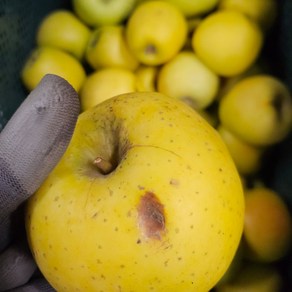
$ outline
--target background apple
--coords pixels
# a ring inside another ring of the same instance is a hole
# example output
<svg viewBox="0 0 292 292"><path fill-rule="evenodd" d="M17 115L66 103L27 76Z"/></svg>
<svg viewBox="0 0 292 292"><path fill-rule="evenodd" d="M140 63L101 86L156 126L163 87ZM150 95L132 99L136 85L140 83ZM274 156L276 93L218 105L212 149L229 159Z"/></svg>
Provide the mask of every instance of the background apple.
<svg viewBox="0 0 292 292"><path fill-rule="evenodd" d="M255 62L259 55L263 44L263 34L259 27L251 20L243 14L235 10L218 10L205 17L193 33L192 42L193 49L201 60L215 72L220 76L229 77L242 73L250 67Z"/></svg>
<svg viewBox="0 0 292 292"><path fill-rule="evenodd" d="M133 70L137 68L139 64L134 55L130 52L125 40L125 27L121 25L105 25L95 29L91 35L86 49L86 60L90 66L94 69L98 69L108 67L118 67Z"/></svg>
<svg viewBox="0 0 292 292"><path fill-rule="evenodd" d="M218 92L220 81L219 77L204 64L196 55L193 51L181 51L169 61L162 65L159 71L157 79L157 90L162 93L181 100L198 110L204 109L213 102Z"/></svg>
<svg viewBox="0 0 292 292"><path fill-rule="evenodd" d="M32 252L41 271L57 291L94 291L98 290L111 291L118 289L122 291L209 291L223 275L231 262L239 244L242 233L244 214L244 200L241 182L233 162L224 144L215 130L191 108L179 101L156 92L152 93L137 92L116 96L81 114L69 147L58 165L34 196L29 200L26 215L27 233Z"/></svg>
<svg viewBox="0 0 292 292"><path fill-rule="evenodd" d="M202 15L207 13L216 8L217 4L218 4L219 0L195 0L197 1L191 0L165 0L168 2L172 3L178 7L183 13L186 17L189 17L197 15Z"/></svg>
<svg viewBox="0 0 292 292"><path fill-rule="evenodd" d="M264 0L266 1L260 0L220 0L219 2L218 9L230 9L239 11L243 13L252 19L259 24L262 29L266 32L267 30L271 28L275 21L276 17L278 13L278 6L276 0Z"/></svg>
<svg viewBox="0 0 292 292"><path fill-rule="evenodd" d="M228 149L240 174L248 177L251 176L256 175L262 165L262 161L265 150L265 147L258 147L254 145L247 143L238 137L221 125L220 124L217 128L219 133L226 145Z"/></svg>
<svg viewBox="0 0 292 292"><path fill-rule="evenodd" d="M279 260L286 255L291 248L292 238L292 219L288 209L285 203L277 193L271 189L262 186L245 190L245 219L243 236L245 245L245 256L249 259L260 262L274 262Z"/></svg>
<svg viewBox="0 0 292 292"><path fill-rule="evenodd" d="M46 46L40 46L33 49L26 61L22 69L21 73L21 77L22 81L26 88L30 91L35 88L42 78L47 74L53 74L58 75L62 77L68 81L73 87L77 91L79 91L86 77L86 73L81 63L74 57L68 53L58 49L52 47Z"/></svg>
<svg viewBox="0 0 292 292"><path fill-rule="evenodd" d="M84 55L85 49L87 46L91 31L76 15L71 12L67 10L56 10L47 15L42 21L38 29L36 38L36 42L38 46L51 46L65 51L71 54L80 60L82 60Z"/></svg>
<svg viewBox="0 0 292 292"><path fill-rule="evenodd" d="M160 69L156 66L139 65L139 67L135 70L136 82L136 90L139 91L157 91L157 75Z"/></svg>
<svg viewBox="0 0 292 292"><path fill-rule="evenodd" d="M73 11L89 26L94 27L107 24L118 24L125 20L134 8L136 4L137 0L113 0L109 1L99 0L72 0Z"/></svg>
<svg viewBox="0 0 292 292"><path fill-rule="evenodd" d="M136 91L136 77L133 72L127 69L114 67L110 67L108 68L104 68L94 72L87 76L80 91L81 110L84 111L100 103L105 100L110 98L116 95L124 93L132 92Z"/></svg>
<svg viewBox="0 0 292 292"><path fill-rule="evenodd" d="M234 85L228 93L220 100L219 107L219 117L223 126L243 140L253 145L266 146L277 143L285 138L291 130L292 124L292 102L290 92L285 84L273 76L263 74L259 74L245 78Z"/></svg>
<svg viewBox="0 0 292 292"><path fill-rule="evenodd" d="M176 55L183 46L186 40L187 34L187 23L185 18L181 11L177 7L170 3L161 1L146 1L137 6L128 18L126 25L126 40L130 49L139 62L146 65L161 65Z"/></svg>

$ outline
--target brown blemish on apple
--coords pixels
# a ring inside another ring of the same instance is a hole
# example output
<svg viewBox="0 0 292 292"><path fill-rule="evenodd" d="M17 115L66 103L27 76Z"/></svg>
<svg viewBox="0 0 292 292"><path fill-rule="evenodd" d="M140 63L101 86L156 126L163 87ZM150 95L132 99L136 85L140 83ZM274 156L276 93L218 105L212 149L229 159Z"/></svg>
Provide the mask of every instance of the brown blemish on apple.
<svg viewBox="0 0 292 292"><path fill-rule="evenodd" d="M146 192L141 198L138 207L138 213L139 225L142 231L147 238L160 240L165 232L165 220L164 207L155 195L154 193L150 192Z"/></svg>

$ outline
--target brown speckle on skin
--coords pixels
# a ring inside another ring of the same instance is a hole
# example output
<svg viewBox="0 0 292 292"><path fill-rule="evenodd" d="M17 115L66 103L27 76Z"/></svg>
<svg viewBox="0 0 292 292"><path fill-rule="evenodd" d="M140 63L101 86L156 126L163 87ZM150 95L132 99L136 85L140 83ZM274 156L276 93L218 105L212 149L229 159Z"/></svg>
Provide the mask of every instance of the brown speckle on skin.
<svg viewBox="0 0 292 292"><path fill-rule="evenodd" d="M179 181L176 179L172 178L169 183L170 183L170 185L178 186L179 185Z"/></svg>
<svg viewBox="0 0 292 292"><path fill-rule="evenodd" d="M146 192L140 199L138 207L138 215L139 225L144 235L148 238L161 240L162 236L165 232L165 220L164 207L155 195L154 193L150 192Z"/></svg>

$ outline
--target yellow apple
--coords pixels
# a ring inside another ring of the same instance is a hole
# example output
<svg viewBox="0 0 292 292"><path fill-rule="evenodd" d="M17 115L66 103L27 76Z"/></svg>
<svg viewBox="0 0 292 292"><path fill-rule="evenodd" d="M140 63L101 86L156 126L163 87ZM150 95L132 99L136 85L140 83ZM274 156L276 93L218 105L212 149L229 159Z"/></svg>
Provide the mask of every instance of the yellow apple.
<svg viewBox="0 0 292 292"><path fill-rule="evenodd" d="M57 291L157 291L208 292L224 274L232 260L241 239L244 216L244 198L240 179L231 157L217 132L190 107L179 101L156 92L148 93L137 92L114 97L82 113L79 117L70 145L59 163L40 188L29 200L26 211L26 221L27 235L33 255L44 276Z"/></svg>
<svg viewBox="0 0 292 292"><path fill-rule="evenodd" d="M138 0L113 0L109 1L101 0L72 0L72 7L74 12L83 22L92 27L96 27L104 25L113 24L121 24L129 15L135 6L137 1Z"/></svg>
<svg viewBox="0 0 292 292"><path fill-rule="evenodd" d="M105 25L95 29L91 35L86 50L86 59L90 66L95 69L98 69L106 67L118 67L132 70L136 69L138 65L138 61L130 51L126 43L125 38L125 30L123 25Z"/></svg>
<svg viewBox="0 0 292 292"><path fill-rule="evenodd" d="M105 68L95 71L89 75L87 77L80 91L80 98L82 112L86 110L109 98L119 94L131 92L136 91L136 77L134 73L128 69L118 68L108 67L110 68Z"/></svg>
<svg viewBox="0 0 292 292"><path fill-rule="evenodd" d="M82 59L89 39L90 33L90 29L82 22L71 12L67 10L54 10L45 17L42 21L39 27L37 32L36 39L37 45L42 46L51 46L65 51L71 54L77 58L81 60Z"/></svg>
<svg viewBox="0 0 292 292"><path fill-rule="evenodd" d="M229 77L242 73L252 65L257 59L261 51L263 43L263 34L259 27L250 19L242 13L234 10L220 10L212 13L204 18L194 32L192 39L192 45L194 50L200 59L215 72L220 76Z"/></svg>
<svg viewBox="0 0 292 292"><path fill-rule="evenodd" d="M78 93L86 77L86 72L82 65L76 58L69 54L59 49L54 48L46 46L41 46L33 49L33 50L28 57L21 71L21 78L24 85L29 91L33 90L38 84L43 77L47 74L54 74L62 77L68 81L74 88Z"/></svg>
<svg viewBox="0 0 292 292"><path fill-rule="evenodd" d="M255 75L264 74L268 72L268 68L264 65L260 63L256 63L243 72L237 75L231 77L221 78L221 82L219 90L216 99L219 100L228 93L233 86L237 83L245 78Z"/></svg>
<svg viewBox="0 0 292 292"><path fill-rule="evenodd" d="M181 100L185 102L196 109L203 109L210 105L214 100L219 88L219 77L213 72L197 57L193 51L181 51L174 57L163 65L160 70L157 79L157 90L162 93Z"/></svg>
<svg viewBox="0 0 292 292"><path fill-rule="evenodd" d="M183 13L186 17L191 17L197 15L202 15L207 13L216 8L219 1L220 0L164 0L177 6Z"/></svg>
<svg viewBox="0 0 292 292"><path fill-rule="evenodd" d="M157 91L157 77L159 69L158 66L154 66L140 65L135 72L136 80L136 90L139 91Z"/></svg>
<svg viewBox="0 0 292 292"><path fill-rule="evenodd" d="M245 190L245 219L243 237L245 244L245 256L251 260L265 263L277 261L286 256L291 249L292 237L292 217L286 204L278 194L278 193L271 189L264 186L259 186Z"/></svg>
<svg viewBox="0 0 292 292"><path fill-rule="evenodd" d="M215 287L215 291L220 291L220 287L224 286L229 283L233 281L238 275L241 271L242 268L244 264L243 249L242 245L242 241L241 241L234 257L229 267L223 276L220 280L216 285Z"/></svg>
<svg viewBox="0 0 292 292"><path fill-rule="evenodd" d="M161 1L146 1L137 6L131 14L126 25L126 40L130 49L139 62L146 65L160 65L171 59L173 57L178 53L185 43L187 35L187 23L185 18L181 11L177 7L170 3Z"/></svg>
<svg viewBox="0 0 292 292"><path fill-rule="evenodd" d="M278 9L278 1L274 0L220 0L219 2L218 9L230 9L239 11L245 14L259 24L261 28L265 31L269 29L274 23L277 15Z"/></svg>
<svg viewBox="0 0 292 292"><path fill-rule="evenodd" d="M233 159L236 166L238 170L241 175L254 175L259 171L262 164L262 161L265 148L255 146L247 143L229 131L223 126L219 125L217 129L222 138L226 145L229 150L230 154Z"/></svg>
<svg viewBox="0 0 292 292"><path fill-rule="evenodd" d="M273 76L262 74L246 77L234 85L226 95L221 98L219 105L219 119L224 127L248 143L253 145L266 146L274 144L279 142L283 139L290 133L292 124L292 102L290 92L287 86L280 80Z"/></svg>

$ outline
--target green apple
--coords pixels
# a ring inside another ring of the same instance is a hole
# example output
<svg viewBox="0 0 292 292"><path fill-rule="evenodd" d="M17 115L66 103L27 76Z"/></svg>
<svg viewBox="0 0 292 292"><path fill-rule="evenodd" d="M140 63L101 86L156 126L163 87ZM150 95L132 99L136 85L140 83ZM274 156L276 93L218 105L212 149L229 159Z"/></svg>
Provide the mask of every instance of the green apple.
<svg viewBox="0 0 292 292"><path fill-rule="evenodd" d="M180 101L157 93L138 92L116 96L80 114L71 142L62 159L37 192L29 199L26 211L26 224L28 240L35 259L44 276L57 291L176 291L209 291L223 275L234 257L242 235L244 215L244 200L242 186L238 173L225 145L216 131L195 111Z"/></svg>
<svg viewBox="0 0 292 292"><path fill-rule="evenodd" d="M134 8L136 4L137 0L113 0L109 1L101 0L72 0L73 11L77 14L78 17L88 25L93 27L97 27L101 25L112 24L119 24L123 22L129 15Z"/></svg>
<svg viewBox="0 0 292 292"><path fill-rule="evenodd" d="M25 62L23 67L21 71L21 79L25 87L30 91L34 89L38 84L43 77L47 74L54 74L62 77L68 81L74 88L78 93L85 80L86 76L86 72L81 63L81 62L71 55L59 49L47 46L39 46L34 48L30 54Z"/></svg>
<svg viewBox="0 0 292 292"><path fill-rule="evenodd" d="M54 10L43 19L38 29L36 39L37 45L42 46L51 46L65 51L71 54L77 58L82 60L90 35L90 29L71 12L67 10Z"/></svg>
<svg viewBox="0 0 292 292"><path fill-rule="evenodd" d="M219 118L223 126L241 139L253 145L266 146L274 144L279 142L283 139L290 133L292 124L292 102L289 90L283 82L274 77L269 75L260 74L254 76L248 77L241 80L233 86L227 94L221 98L219 105Z"/></svg>
<svg viewBox="0 0 292 292"><path fill-rule="evenodd" d="M218 92L220 82L219 77L204 64L196 55L193 51L182 51L162 66L157 77L157 90L162 93L181 100L185 102L195 109L200 110L205 108L213 102Z"/></svg>
<svg viewBox="0 0 292 292"><path fill-rule="evenodd" d="M105 25L95 29L91 35L86 49L86 59L90 66L94 69L98 69L106 67L116 67L134 70L138 67L138 62L134 56L130 51L126 43L124 34L125 30L123 25Z"/></svg>

